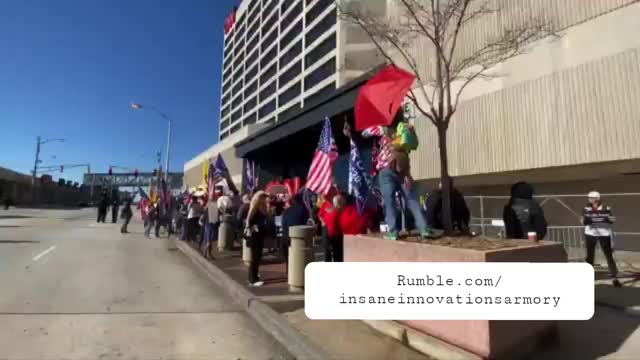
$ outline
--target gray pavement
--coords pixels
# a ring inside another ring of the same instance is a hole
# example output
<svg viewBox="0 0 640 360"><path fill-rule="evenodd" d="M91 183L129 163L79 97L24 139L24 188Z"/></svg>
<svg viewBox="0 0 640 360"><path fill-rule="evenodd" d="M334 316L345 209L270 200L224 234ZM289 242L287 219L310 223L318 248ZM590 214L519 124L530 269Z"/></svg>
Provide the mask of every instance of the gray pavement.
<svg viewBox="0 0 640 360"><path fill-rule="evenodd" d="M41 210L13 209L9 211L0 210L0 340L0 359L27 359L31 360L60 359L286 359L290 356L219 288L214 285L181 254L168 248L168 242L157 239L144 239L140 222L134 222L131 227L132 234L120 235L119 225L95 224L94 209L72 210Z"/></svg>

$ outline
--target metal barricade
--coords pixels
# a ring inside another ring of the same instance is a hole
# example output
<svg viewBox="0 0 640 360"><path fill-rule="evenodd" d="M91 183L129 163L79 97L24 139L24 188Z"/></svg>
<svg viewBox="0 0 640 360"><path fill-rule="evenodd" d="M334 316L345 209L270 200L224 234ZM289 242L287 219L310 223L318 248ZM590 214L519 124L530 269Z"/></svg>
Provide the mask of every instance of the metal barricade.
<svg viewBox="0 0 640 360"><path fill-rule="evenodd" d="M535 198L544 210L548 225L548 231L545 240L559 242L563 244L568 254L570 261L583 261L586 256L586 249L584 243L584 228L580 222L582 210L586 203L586 194L563 194L561 195L540 195ZM640 211L640 193L612 193L602 195L604 202L613 207L613 212L618 220L615 226L614 240L617 249L636 251L640 251L640 227L636 219ZM509 196L466 196L465 198L471 214L471 229L477 233L490 237L500 238L504 236L504 227L502 223L502 214L504 206L509 200Z"/></svg>

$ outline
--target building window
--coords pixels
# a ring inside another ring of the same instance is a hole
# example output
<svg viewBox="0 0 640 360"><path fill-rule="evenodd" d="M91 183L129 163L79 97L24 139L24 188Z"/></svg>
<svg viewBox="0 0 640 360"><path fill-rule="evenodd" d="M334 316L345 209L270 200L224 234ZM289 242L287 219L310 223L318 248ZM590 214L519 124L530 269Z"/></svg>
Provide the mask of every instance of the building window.
<svg viewBox="0 0 640 360"><path fill-rule="evenodd" d="M275 76L277 69L277 63L274 63L271 67L262 74L260 78L260 83L263 84L267 83L269 80Z"/></svg>
<svg viewBox="0 0 640 360"><path fill-rule="evenodd" d="M245 88L245 97L249 97L253 95L256 91L258 87L258 80L256 79L255 81ZM248 79L249 81L251 80L249 79Z"/></svg>
<svg viewBox="0 0 640 360"><path fill-rule="evenodd" d="M260 49L257 48L256 47L254 52L248 56L245 63L249 66L253 65L257 60L259 56L260 52ZM258 36L255 38L257 39L260 37ZM255 44L256 46L258 45L256 44Z"/></svg>
<svg viewBox="0 0 640 360"><path fill-rule="evenodd" d="M242 115L242 109L238 109L237 111L233 113L231 119L231 123L233 123L240 119Z"/></svg>
<svg viewBox="0 0 640 360"><path fill-rule="evenodd" d="M279 79L280 85L280 87L282 87L292 80L302 72L302 63L300 59L299 61L282 74Z"/></svg>
<svg viewBox="0 0 640 360"><path fill-rule="evenodd" d="M262 118L266 117L274 111L275 111L276 105L276 99L274 99L268 103L261 108L260 107L259 113L259 117Z"/></svg>
<svg viewBox="0 0 640 360"><path fill-rule="evenodd" d="M305 104L313 105L324 99L329 96L330 96L334 93L336 89L335 82L332 82L332 83L326 86L320 90L313 94L309 96L305 99Z"/></svg>
<svg viewBox="0 0 640 360"><path fill-rule="evenodd" d="M223 91L222 93L224 94L230 89L232 82L230 81L228 82L226 82L223 86Z"/></svg>
<svg viewBox="0 0 640 360"><path fill-rule="evenodd" d="M305 67L309 67L336 48L336 34L334 33L329 37L308 53L305 57Z"/></svg>
<svg viewBox="0 0 640 360"><path fill-rule="evenodd" d="M279 1L277 0L266 0L265 3L265 5L262 12L263 16L263 20L265 19L264 17L267 16L269 16L274 8L275 8Z"/></svg>
<svg viewBox="0 0 640 360"><path fill-rule="evenodd" d="M257 7L259 10L261 3L261 1L259 0L251 0L251 1L248 6L248 10L250 21L254 18L254 14L253 12Z"/></svg>
<svg viewBox="0 0 640 360"><path fill-rule="evenodd" d="M280 42L280 48L283 49L287 47L291 42L294 39L302 32L302 20L299 20L288 32L287 34L283 36Z"/></svg>
<svg viewBox="0 0 640 360"><path fill-rule="evenodd" d="M248 83L254 79L257 75L259 68L258 64L256 64L250 70L246 72L245 79L245 83Z"/></svg>
<svg viewBox="0 0 640 360"><path fill-rule="evenodd" d="M302 40L299 40L296 44L291 47L285 54L281 56L279 63L280 69L284 68L284 67L297 57L302 51Z"/></svg>
<svg viewBox="0 0 640 360"><path fill-rule="evenodd" d="M255 109L257 102L257 98L255 95L254 97L247 101L245 104L243 109L245 114Z"/></svg>
<svg viewBox="0 0 640 360"><path fill-rule="evenodd" d="M286 17L284 17L280 23L280 27L281 31L282 31L286 30L289 25L297 18L298 18L303 11L303 4L300 2L298 2L292 11L287 14ZM280 12L284 15L284 10ZM284 7L286 3L287 2L283 3L283 7Z"/></svg>
<svg viewBox="0 0 640 360"><path fill-rule="evenodd" d="M262 56L260 63L261 68L266 68L266 66L274 60L277 59L278 51L278 47L274 46L267 54Z"/></svg>
<svg viewBox="0 0 640 360"><path fill-rule="evenodd" d="M232 63L232 57L228 57L225 61L224 59L224 65L223 67L225 71L229 69L229 68Z"/></svg>
<svg viewBox="0 0 640 360"><path fill-rule="evenodd" d="M257 111L247 117L243 122L243 126L254 124L257 122Z"/></svg>
<svg viewBox="0 0 640 360"><path fill-rule="evenodd" d="M224 70L223 77L223 81L226 81L231 77L232 73L232 68L230 68L225 71Z"/></svg>
<svg viewBox="0 0 640 360"><path fill-rule="evenodd" d="M274 81L272 83L260 91L259 97L259 101L262 102L277 92L277 83L278 82Z"/></svg>
<svg viewBox="0 0 640 360"><path fill-rule="evenodd" d="M241 52L238 56L234 63L234 68L236 68L243 62L244 58L244 52Z"/></svg>
<svg viewBox="0 0 640 360"><path fill-rule="evenodd" d="M241 79L244 72L244 64L241 64L240 66L236 68L234 75L233 80L234 83Z"/></svg>
<svg viewBox="0 0 640 360"><path fill-rule="evenodd" d="M284 0L282 1L281 10L281 14L284 14L289 7L295 2L297 1L295 0ZM301 5L303 4L301 3L300 3Z"/></svg>
<svg viewBox="0 0 640 360"><path fill-rule="evenodd" d="M224 129L228 127L230 123L230 120L228 119L224 121L223 121L220 126L220 129Z"/></svg>
<svg viewBox="0 0 640 360"><path fill-rule="evenodd" d="M232 134L236 132L241 129L242 125L242 123L238 123L229 130L229 133Z"/></svg>
<svg viewBox="0 0 640 360"><path fill-rule="evenodd" d="M227 106L222 110L221 114L221 118L226 118L226 117L229 113L230 112L230 108L231 107Z"/></svg>
<svg viewBox="0 0 640 360"><path fill-rule="evenodd" d="M242 89L243 85L243 81L239 81L233 88L233 95L239 94Z"/></svg>
<svg viewBox="0 0 640 360"><path fill-rule="evenodd" d="M278 103L282 106L285 105L298 96L301 92L301 84L302 83L298 82L296 84L292 86L281 94L280 95L278 99Z"/></svg>
<svg viewBox="0 0 640 360"><path fill-rule="evenodd" d="M232 108L235 109L239 108L242 103L244 100L242 94L241 94L234 99L232 104Z"/></svg>
<svg viewBox="0 0 640 360"><path fill-rule="evenodd" d="M275 42L278 35L278 28L276 27L267 37L262 40L261 49L262 52L264 53L265 50L271 46Z"/></svg>
<svg viewBox="0 0 640 360"><path fill-rule="evenodd" d="M262 28L262 36L264 37L267 32L273 28L275 23L278 19L278 16L277 15L270 17L270 18L267 22L263 23Z"/></svg>
<svg viewBox="0 0 640 360"><path fill-rule="evenodd" d="M270 125L274 124L276 119L277 118L273 117L263 122L263 124Z"/></svg>
<svg viewBox="0 0 640 360"><path fill-rule="evenodd" d="M334 3L334 0L319 0L305 15L307 24L310 24L317 18L330 6Z"/></svg>
<svg viewBox="0 0 640 360"><path fill-rule="evenodd" d="M336 70L336 62L335 58L331 58L330 60L325 63L305 77L304 82L305 91L313 87L325 79L335 74Z"/></svg>
<svg viewBox="0 0 640 360"><path fill-rule="evenodd" d="M222 103L223 107L229 105L230 97L231 97L231 93L229 93L223 97L223 99Z"/></svg>
<svg viewBox="0 0 640 360"><path fill-rule="evenodd" d="M260 22L256 20L255 24L252 25L248 32L247 37L247 38L252 36L255 35L259 37L259 31Z"/></svg>
<svg viewBox="0 0 640 360"><path fill-rule="evenodd" d="M300 103L297 103L286 110L280 113L279 116L280 121L285 120L291 117L295 114L299 112L301 109Z"/></svg>
<svg viewBox="0 0 640 360"><path fill-rule="evenodd" d="M237 43L234 51L239 52L244 50L245 40L245 39L243 36Z"/></svg>
<svg viewBox="0 0 640 360"><path fill-rule="evenodd" d="M226 132L220 135L220 139L222 140L228 137L229 136L229 132Z"/></svg>
<svg viewBox="0 0 640 360"><path fill-rule="evenodd" d="M235 26L239 27L237 28L242 27L243 24L244 26L245 16L246 12L242 14L237 21L237 25Z"/></svg>
<svg viewBox="0 0 640 360"><path fill-rule="evenodd" d="M337 20L337 16L336 9L335 9L328 14L309 31L306 35L306 47L309 47L316 40L329 30L329 29L335 25Z"/></svg>

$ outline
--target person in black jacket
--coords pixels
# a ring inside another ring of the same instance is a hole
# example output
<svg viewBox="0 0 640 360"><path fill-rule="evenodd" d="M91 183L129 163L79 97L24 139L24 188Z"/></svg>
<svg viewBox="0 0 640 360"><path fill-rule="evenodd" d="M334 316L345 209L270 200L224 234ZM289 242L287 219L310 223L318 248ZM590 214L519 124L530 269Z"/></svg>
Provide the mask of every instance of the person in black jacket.
<svg viewBox="0 0 640 360"><path fill-rule="evenodd" d="M528 239L528 232L536 232L538 240L543 240L547 232L547 224L543 210L537 202L533 199L534 189L531 184L524 182L518 182L511 187L511 197L509 201L505 206L503 212L503 218L505 226L506 237L512 239Z"/></svg>
<svg viewBox="0 0 640 360"><path fill-rule="evenodd" d="M97 222L100 223L100 222L104 223L106 219L106 215L109 203L109 199L106 190L103 190L100 197L98 204L98 213Z"/></svg>
<svg viewBox="0 0 640 360"><path fill-rule="evenodd" d="M121 213L121 217L123 220L123 224L121 228L121 233L126 234L124 233L128 233L127 227L133 215L133 213L131 207L132 203L132 199L131 196L127 196L124 201Z"/></svg>
<svg viewBox="0 0 640 360"><path fill-rule="evenodd" d="M469 233L470 213L464 197L454 186L453 178L450 178L450 201L452 221L454 228L465 234ZM442 184L440 184L439 189L428 195L426 202L426 217L429 227L442 230L444 228L442 207L443 207Z"/></svg>
<svg viewBox="0 0 640 360"><path fill-rule="evenodd" d="M119 195L117 190L113 192L112 197L112 209L111 207L112 213L112 223L116 223L117 221L120 203Z"/></svg>

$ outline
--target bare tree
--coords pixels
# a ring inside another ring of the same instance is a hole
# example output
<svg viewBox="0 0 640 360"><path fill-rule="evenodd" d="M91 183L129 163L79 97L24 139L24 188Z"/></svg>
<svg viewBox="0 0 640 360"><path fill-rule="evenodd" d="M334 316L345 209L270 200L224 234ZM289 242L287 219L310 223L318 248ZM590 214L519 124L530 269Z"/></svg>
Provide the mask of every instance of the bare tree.
<svg viewBox="0 0 640 360"><path fill-rule="evenodd" d="M380 0L358 1L336 0L340 18L363 29L388 63L400 66L416 75L416 83L408 96L419 112L437 128L443 199L443 223L446 235L453 232L450 197L450 180L447 150L447 132L452 118L458 108L462 93L469 84L480 78L488 79L501 75L494 71L497 65L526 52L534 42L556 34L554 24L520 7L511 17L501 14L504 10L500 5L504 0L393 0L389 9L381 13L370 5ZM472 38L472 32L479 30L477 25L492 21L496 24L489 32L481 35L461 46L461 37ZM499 16L502 21L496 21Z"/></svg>

